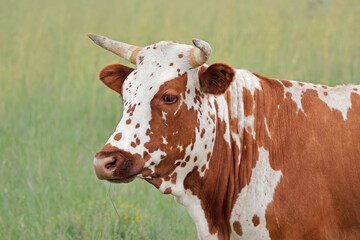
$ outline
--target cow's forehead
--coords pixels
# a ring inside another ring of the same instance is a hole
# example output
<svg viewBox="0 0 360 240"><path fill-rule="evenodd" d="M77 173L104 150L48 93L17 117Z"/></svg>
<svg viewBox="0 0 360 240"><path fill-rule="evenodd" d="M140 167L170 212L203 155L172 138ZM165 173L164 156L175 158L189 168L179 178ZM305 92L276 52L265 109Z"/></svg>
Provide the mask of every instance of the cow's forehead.
<svg viewBox="0 0 360 240"><path fill-rule="evenodd" d="M164 41L145 47L138 53L137 60L137 68L128 77L125 81L123 87L123 96L124 100L134 102L143 102L144 97L154 96L161 85L168 81L178 77L178 76L190 71L195 71L189 62L189 53L193 46L173 42Z"/></svg>
<svg viewBox="0 0 360 240"><path fill-rule="evenodd" d="M137 68L142 70L152 68L157 68L160 66L164 68L173 67L176 65L181 68L186 69L192 68L189 62L189 52L193 47L189 45L177 43L178 42L161 41L161 42L144 47L138 54L137 59Z"/></svg>

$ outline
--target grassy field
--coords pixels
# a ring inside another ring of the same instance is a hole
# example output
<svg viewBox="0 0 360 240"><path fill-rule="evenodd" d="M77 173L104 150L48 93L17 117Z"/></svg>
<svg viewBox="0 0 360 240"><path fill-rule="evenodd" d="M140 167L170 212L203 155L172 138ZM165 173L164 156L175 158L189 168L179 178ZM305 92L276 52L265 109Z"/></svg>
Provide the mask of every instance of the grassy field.
<svg viewBox="0 0 360 240"><path fill-rule="evenodd" d="M97 74L101 67L109 63L126 62L94 45L87 37L88 32L105 35L118 40L142 46L162 40L175 40L190 44L193 37L207 40L213 48L213 54L209 62L226 62L237 68L245 68L270 77L299 80L332 85L352 83L360 84L360 2L356 0L276 0L232 1L228 0L218 1L139 1L93 1L46 1L34 0L5 1L0 2L0 231L0 239L196 239L196 229L185 209L174 201L172 197L163 195L145 181L138 180L126 185L114 185L96 180L92 164L93 155L101 148L113 131L121 116L121 99L97 81Z"/></svg>

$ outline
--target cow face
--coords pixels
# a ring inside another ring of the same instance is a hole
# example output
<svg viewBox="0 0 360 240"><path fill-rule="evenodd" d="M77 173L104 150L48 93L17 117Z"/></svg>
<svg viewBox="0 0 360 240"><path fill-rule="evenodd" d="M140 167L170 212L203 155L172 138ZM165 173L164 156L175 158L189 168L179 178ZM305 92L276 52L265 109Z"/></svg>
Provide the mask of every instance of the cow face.
<svg viewBox="0 0 360 240"><path fill-rule="evenodd" d="M136 69L117 64L108 65L101 70L99 76L101 81L111 89L121 94L123 101L123 117L106 144L95 157L94 162L95 170L99 179L105 179L112 182L131 182L136 176L144 178L156 186L163 192L168 193L175 190L167 188L165 182L176 184L176 178L182 178L195 167L204 172L208 166L208 162L215 139L215 122L216 112L214 100L216 96L225 92L234 78L234 70L226 64L214 64L209 67L205 66L194 67L191 63L191 46L170 42L161 42L141 49L136 56Z"/></svg>

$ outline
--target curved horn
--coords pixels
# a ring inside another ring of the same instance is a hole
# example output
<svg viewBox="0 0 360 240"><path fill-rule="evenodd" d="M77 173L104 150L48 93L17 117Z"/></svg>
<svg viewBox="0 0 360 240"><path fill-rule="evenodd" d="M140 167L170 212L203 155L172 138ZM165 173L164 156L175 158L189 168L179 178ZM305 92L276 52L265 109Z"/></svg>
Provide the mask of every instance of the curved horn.
<svg viewBox="0 0 360 240"><path fill-rule="evenodd" d="M202 65L210 58L211 52L211 46L206 42L202 40L198 39L192 39L193 44L197 47L190 50L190 63L193 67L197 67Z"/></svg>
<svg viewBox="0 0 360 240"><path fill-rule="evenodd" d="M89 35L88 33L88 37L92 40L98 45L112 52L125 59L134 64L136 64L136 59L138 52L143 48L112 40L106 37L90 33Z"/></svg>

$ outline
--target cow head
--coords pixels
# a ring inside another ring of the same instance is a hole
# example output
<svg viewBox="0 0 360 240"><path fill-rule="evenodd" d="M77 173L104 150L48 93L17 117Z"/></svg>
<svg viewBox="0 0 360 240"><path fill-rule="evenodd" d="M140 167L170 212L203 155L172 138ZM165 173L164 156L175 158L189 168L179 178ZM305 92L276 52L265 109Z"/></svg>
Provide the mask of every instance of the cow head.
<svg viewBox="0 0 360 240"><path fill-rule="evenodd" d="M123 99L123 117L114 132L100 152L96 154L94 161L95 171L99 179L103 179L113 182L129 182L138 177L144 178L165 193L181 191L181 182L191 170L197 169L201 175L206 171L216 135L216 104L214 100L216 96L224 93L232 82L235 72L229 65L219 63L209 66L203 65L210 56L211 50L209 44L201 40L193 40L195 47L177 43L164 41L142 48L114 41L105 37L89 34L90 38L99 45L117 54L135 64L138 68L133 68L118 64L107 65L100 71L99 78L104 84L121 95Z"/></svg>

